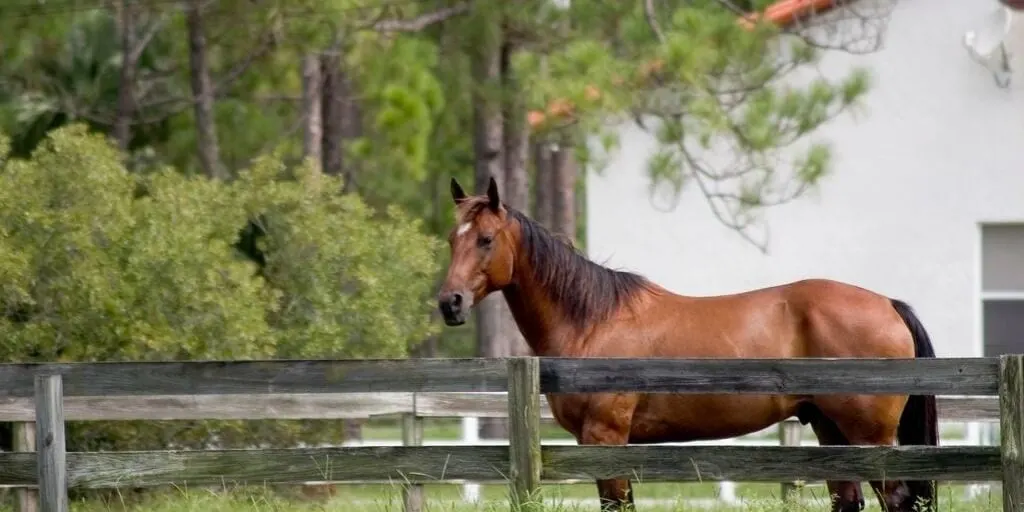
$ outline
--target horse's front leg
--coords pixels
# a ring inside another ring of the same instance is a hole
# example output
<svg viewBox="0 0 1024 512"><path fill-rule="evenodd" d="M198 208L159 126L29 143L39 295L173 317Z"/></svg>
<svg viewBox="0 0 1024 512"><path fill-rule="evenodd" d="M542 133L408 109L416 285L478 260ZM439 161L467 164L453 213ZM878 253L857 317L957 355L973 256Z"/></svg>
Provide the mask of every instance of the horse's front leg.
<svg viewBox="0 0 1024 512"><path fill-rule="evenodd" d="M629 436L631 414L622 414L620 410L615 413L594 416L585 420L579 443L585 445L627 445ZM597 480L597 484L601 511L608 512L630 511L635 510L634 499L630 479L610 479L608 480Z"/></svg>

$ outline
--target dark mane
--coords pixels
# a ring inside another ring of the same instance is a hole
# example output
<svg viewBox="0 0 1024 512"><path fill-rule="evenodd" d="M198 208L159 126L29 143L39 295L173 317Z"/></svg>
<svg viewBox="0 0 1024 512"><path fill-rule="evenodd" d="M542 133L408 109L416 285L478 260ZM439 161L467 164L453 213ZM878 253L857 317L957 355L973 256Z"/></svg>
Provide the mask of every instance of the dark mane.
<svg viewBox="0 0 1024 512"><path fill-rule="evenodd" d="M605 320L617 309L637 292L647 287L649 281L644 277L634 273L610 269L590 260L567 242L558 238L544 227L521 212L506 207L509 215L521 225L521 245L528 257L538 283L548 293L551 300L560 305L569 321L578 327Z"/></svg>

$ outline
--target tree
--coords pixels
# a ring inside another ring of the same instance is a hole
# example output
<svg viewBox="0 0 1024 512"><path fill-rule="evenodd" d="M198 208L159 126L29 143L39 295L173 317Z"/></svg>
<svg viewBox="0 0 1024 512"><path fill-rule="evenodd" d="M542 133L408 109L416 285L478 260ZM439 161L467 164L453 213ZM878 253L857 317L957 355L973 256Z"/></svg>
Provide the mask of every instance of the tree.
<svg viewBox="0 0 1024 512"><path fill-rule="evenodd" d="M529 211L529 174L527 166L530 146L529 141L529 126L526 122L525 95L522 84L511 66L511 60L517 48L515 43L508 40L507 36L500 49L500 65L502 84L502 149L503 163L502 176L504 183L503 200L511 207L524 212ZM500 335L507 346L507 355L521 356L531 355L529 347L518 328L507 304L503 304Z"/></svg>
<svg viewBox="0 0 1024 512"><path fill-rule="evenodd" d="M552 229L552 199L555 188L554 183L551 179L552 152L549 144L543 140L539 140L535 137L531 137L531 149L533 165L533 193L532 210L534 219L547 228Z"/></svg>
<svg viewBox="0 0 1024 512"><path fill-rule="evenodd" d="M140 45L137 41L137 23L134 3L123 0L119 4L121 23L121 51L122 59L118 92L118 104L114 130L115 137L121 150L125 152L129 150L131 138L131 126L134 115L134 93Z"/></svg>
<svg viewBox="0 0 1024 512"><path fill-rule="evenodd" d="M501 96L502 66L502 35L499 29L500 12L492 6L481 6L475 16L480 26L475 38L470 41L473 81L473 97L474 187L476 194L485 194L491 177L503 186L505 182L503 121ZM510 355L511 351L503 335L502 322L508 318L508 306L498 294L492 294L475 306L477 341L477 356L482 357L502 357ZM507 437L507 422L488 418L480 423L482 438L496 438Z"/></svg>
<svg viewBox="0 0 1024 512"><path fill-rule="evenodd" d="M214 112L214 91L208 63L208 50L204 31L203 0L191 0L185 8L189 47L189 70L198 146L197 151L202 169L211 178L225 179L228 175L221 161Z"/></svg>
<svg viewBox="0 0 1024 512"><path fill-rule="evenodd" d="M790 29L749 13L763 11L770 1L753 1L750 11L741 11L729 1L607 3L600 1L575 0L568 11L573 23L569 43L545 53L546 68L542 72L540 55L524 53L516 64L536 79L531 94L531 115L536 131L571 133L569 140L580 141L585 134L598 134L605 150L615 148L615 128L631 118L654 135L660 146L648 165L651 190L666 190L677 198L685 185L700 188L718 220L764 251L768 240L749 232L757 226L757 214L765 208L793 200L819 183L831 167L828 144L808 140L809 136L834 117L856 105L869 86L868 72L856 68L837 81L809 75L809 66L819 59L825 47L849 49L850 33L824 30L838 23L834 19ZM600 166L593 145L578 147L585 164Z"/></svg>
<svg viewBox="0 0 1024 512"><path fill-rule="evenodd" d="M576 207L576 188L578 179L576 155L574 146L568 145L559 147L551 152L550 166L548 170L551 190L551 229L572 241L576 238L577 224Z"/></svg>
<svg viewBox="0 0 1024 512"><path fill-rule="evenodd" d="M0 63L0 82L4 91L0 99L0 121L11 136L15 154L22 156L29 154L49 131L70 122L86 122L95 130L113 134L127 149L137 149L165 136L167 116L153 111L152 103L173 93L164 77L170 48L158 35L165 18L147 6L130 1L119 14L103 9L82 12L75 16L14 17L4 29L25 44L13 45ZM122 84L131 82L132 87L124 88Z"/></svg>
<svg viewBox="0 0 1024 512"><path fill-rule="evenodd" d="M323 108L325 95L322 63L319 55L313 53L303 56L301 62L302 88L302 113L304 120L303 157L312 161L321 168L325 168L322 161L323 157L324 139L323 133L324 123Z"/></svg>

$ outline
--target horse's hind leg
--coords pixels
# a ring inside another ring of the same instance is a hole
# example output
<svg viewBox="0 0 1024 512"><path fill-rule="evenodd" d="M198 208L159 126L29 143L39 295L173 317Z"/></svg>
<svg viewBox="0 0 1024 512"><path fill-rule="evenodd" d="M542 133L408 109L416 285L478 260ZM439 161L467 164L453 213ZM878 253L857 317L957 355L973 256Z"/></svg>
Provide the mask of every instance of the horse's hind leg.
<svg viewBox="0 0 1024 512"><path fill-rule="evenodd" d="M865 504L860 482L847 481L830 481L826 482L832 504L832 512L859 512L864 508ZM821 446L832 445L846 445L850 444L834 422L819 412L812 417L810 423Z"/></svg>
<svg viewBox="0 0 1024 512"><path fill-rule="evenodd" d="M870 397L860 396L844 400L837 400L820 404L827 409L822 413L829 417L822 422L827 421L832 434L840 436L850 445L895 446L900 412L905 402L905 397L876 395ZM915 504L910 499L911 493L905 481L876 481L870 483L882 510L886 512L912 512Z"/></svg>

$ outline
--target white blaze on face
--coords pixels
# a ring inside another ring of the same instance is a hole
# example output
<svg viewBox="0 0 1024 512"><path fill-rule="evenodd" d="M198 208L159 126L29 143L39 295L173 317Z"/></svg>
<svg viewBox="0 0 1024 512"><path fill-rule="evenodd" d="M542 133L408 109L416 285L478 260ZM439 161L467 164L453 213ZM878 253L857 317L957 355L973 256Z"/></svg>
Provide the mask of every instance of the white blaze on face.
<svg viewBox="0 0 1024 512"><path fill-rule="evenodd" d="M457 230L456 233L457 236L461 236L468 232L471 228L471 224L467 222L460 225Z"/></svg>

